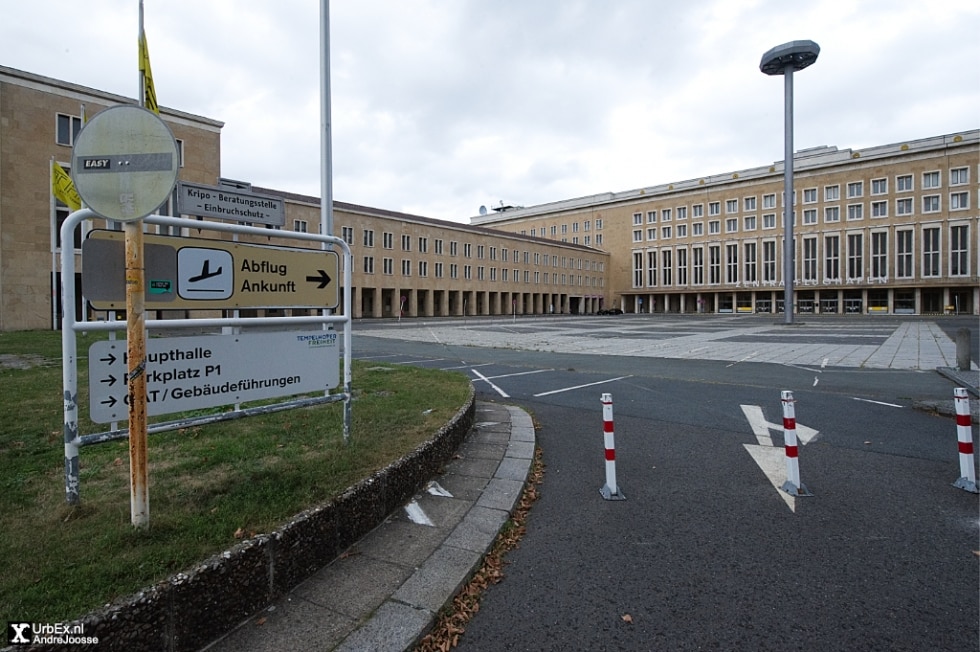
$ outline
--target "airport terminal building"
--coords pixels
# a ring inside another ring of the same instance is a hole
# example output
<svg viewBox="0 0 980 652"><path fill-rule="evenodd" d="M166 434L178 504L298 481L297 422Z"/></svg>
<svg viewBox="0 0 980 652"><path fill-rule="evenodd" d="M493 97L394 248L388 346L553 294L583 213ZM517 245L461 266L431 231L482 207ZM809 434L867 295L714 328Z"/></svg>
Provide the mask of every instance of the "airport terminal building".
<svg viewBox="0 0 980 652"><path fill-rule="evenodd" d="M627 191L602 194L528 207L503 207L463 224L334 201L334 233L352 248L352 318L549 314L589 314L610 306L641 313L774 313L782 310L782 161L772 165ZM925 314L980 313L978 186L980 182L980 129L861 150L820 147L795 154L796 312ZM0 331L59 327L60 321L60 225L70 212L52 193L52 161L69 169L73 143L85 119L110 106L136 103L132 99L0 66ZM283 225L266 225L268 236L245 238L254 244L289 245L276 231L319 232L320 199L221 179L220 166L221 121L162 107L160 115L177 138L180 181L213 186L226 185L277 198L286 204ZM119 228L102 220L91 220L75 233L76 270L84 270L80 244L89 230ZM272 305L245 313L259 315L302 314L317 307ZM177 213L176 196L158 210L163 216ZM202 238L195 228L167 236ZM155 317L185 317L185 311L167 311ZM87 318L104 319L106 314L87 310ZM85 293L77 272L76 296Z"/></svg>

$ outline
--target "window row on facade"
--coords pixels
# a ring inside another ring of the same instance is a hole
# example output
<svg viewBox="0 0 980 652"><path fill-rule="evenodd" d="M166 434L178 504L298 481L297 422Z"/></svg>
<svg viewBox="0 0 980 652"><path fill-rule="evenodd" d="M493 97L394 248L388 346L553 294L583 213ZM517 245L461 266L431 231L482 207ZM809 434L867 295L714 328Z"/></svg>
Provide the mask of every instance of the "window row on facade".
<svg viewBox="0 0 980 652"><path fill-rule="evenodd" d="M921 225L917 227L804 235L794 238L795 281L797 285L838 285L842 284L932 281L976 276L976 254L978 243L971 236L971 224L963 223L944 225ZM769 239L651 249L632 252L633 288L678 286L731 285L743 287L773 287L783 283L781 239Z"/></svg>
<svg viewBox="0 0 980 652"><path fill-rule="evenodd" d="M410 277L414 274L422 278L430 277L430 267L433 278L470 281L487 281L491 282L553 285L601 288L605 285L601 276L546 272L477 265L436 262L425 260L401 259L399 268L401 277ZM380 270L376 268L375 256L363 256L361 270L364 274L373 275L379 271L382 275L395 276L395 258L382 257Z"/></svg>

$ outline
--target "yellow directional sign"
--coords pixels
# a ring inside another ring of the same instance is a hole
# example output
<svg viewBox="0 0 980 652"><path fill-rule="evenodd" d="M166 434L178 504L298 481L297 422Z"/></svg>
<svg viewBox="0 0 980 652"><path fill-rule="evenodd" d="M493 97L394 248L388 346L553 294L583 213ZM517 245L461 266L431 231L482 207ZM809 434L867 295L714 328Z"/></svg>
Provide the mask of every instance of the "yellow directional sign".
<svg viewBox="0 0 980 652"><path fill-rule="evenodd" d="M145 308L149 310L185 309L224 309L274 307L335 308L339 301L339 257L337 252L256 245L199 238L190 238L145 234ZM118 231L97 230L91 232L83 245L82 258L83 266L82 281L83 293L96 310L125 310L124 234Z"/></svg>

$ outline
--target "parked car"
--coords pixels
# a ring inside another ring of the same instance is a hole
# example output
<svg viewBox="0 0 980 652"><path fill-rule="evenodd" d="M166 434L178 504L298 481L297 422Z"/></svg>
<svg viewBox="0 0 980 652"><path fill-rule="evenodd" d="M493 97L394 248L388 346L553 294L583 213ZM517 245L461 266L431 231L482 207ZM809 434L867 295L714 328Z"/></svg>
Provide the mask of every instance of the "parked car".
<svg viewBox="0 0 980 652"><path fill-rule="evenodd" d="M611 308L607 309L602 309L597 312L598 315L619 315L624 314L622 309L617 308Z"/></svg>

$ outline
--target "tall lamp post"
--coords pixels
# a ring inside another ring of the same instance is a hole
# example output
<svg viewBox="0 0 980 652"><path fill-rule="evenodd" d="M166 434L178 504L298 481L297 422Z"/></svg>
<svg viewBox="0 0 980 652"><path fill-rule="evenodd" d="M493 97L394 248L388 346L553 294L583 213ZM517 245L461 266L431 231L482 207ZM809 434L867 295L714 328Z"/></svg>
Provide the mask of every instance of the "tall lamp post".
<svg viewBox="0 0 980 652"><path fill-rule="evenodd" d="M760 70L767 75L783 75L785 80L785 137L784 170L784 274L784 306L785 324L793 324L793 297L795 277L795 250L793 242L793 212L794 198L793 177L794 157L793 134L793 73L809 66L817 60L820 49L815 42L808 40L798 40L779 45L766 52L761 59Z"/></svg>

